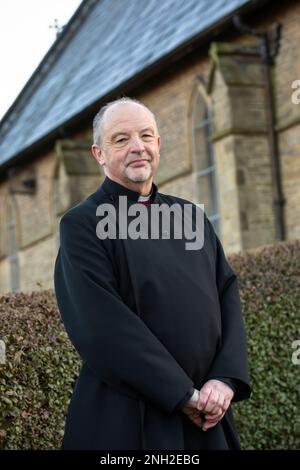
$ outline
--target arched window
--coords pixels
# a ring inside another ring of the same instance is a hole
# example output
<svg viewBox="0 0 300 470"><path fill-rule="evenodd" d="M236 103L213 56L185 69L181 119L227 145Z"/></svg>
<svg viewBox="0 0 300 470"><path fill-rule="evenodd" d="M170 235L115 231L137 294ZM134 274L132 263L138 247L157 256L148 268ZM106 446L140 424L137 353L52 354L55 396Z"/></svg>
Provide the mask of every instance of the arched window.
<svg viewBox="0 0 300 470"><path fill-rule="evenodd" d="M206 214L213 225L216 232L220 237L220 217L218 209L215 163L215 159L213 145L210 139L213 128L213 121L211 108L201 92L198 88L194 93L192 98L191 121L191 130L192 150L195 179L195 183L196 203L204 204L204 209Z"/></svg>

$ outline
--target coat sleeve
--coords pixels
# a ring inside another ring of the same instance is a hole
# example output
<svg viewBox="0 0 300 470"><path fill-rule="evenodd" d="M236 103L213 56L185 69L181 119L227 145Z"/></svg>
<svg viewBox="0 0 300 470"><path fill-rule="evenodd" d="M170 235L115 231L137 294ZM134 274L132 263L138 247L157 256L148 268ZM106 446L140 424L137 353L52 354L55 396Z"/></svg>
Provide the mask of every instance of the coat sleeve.
<svg viewBox="0 0 300 470"><path fill-rule="evenodd" d="M226 259L222 245L211 224L207 219L209 225L210 237L214 246L215 256L216 282L219 298L221 317L222 331L220 344L208 376L207 380L219 377L228 377L234 380L236 387L235 393L233 401L239 401L249 398L251 393L251 387L249 383L249 378L247 354L247 343L246 332L243 318L237 277Z"/></svg>
<svg viewBox="0 0 300 470"><path fill-rule="evenodd" d="M91 223L80 221L72 215L65 214L60 223L60 246L55 265L54 276L55 292L60 313L69 337L81 358L100 379L121 392L150 401L170 413L175 410L178 403L194 383L183 369L137 314L124 303L118 292L118 282L109 251L102 240L98 239Z"/></svg>
<svg viewBox="0 0 300 470"><path fill-rule="evenodd" d="M191 387L189 391L187 393L178 404L177 403L176 409L180 409L187 404L187 403L193 395L194 393L194 387Z"/></svg>

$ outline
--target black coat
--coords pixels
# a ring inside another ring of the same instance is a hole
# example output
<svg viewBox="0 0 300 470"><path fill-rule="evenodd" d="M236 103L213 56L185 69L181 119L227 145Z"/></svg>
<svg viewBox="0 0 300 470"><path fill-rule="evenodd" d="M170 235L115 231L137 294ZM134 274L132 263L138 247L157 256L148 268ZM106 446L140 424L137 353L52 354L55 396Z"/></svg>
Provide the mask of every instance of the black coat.
<svg viewBox="0 0 300 470"><path fill-rule="evenodd" d="M99 239L96 235L96 226L100 219L95 212L100 203L109 203L117 207L120 195L126 195L130 206L140 195L107 178L98 190L63 216L60 223L60 247L55 266L55 289L59 308L67 333L82 359L83 365L75 386L67 415L62 449L126 450L145 449L151 450L214 449L240 448L230 407L220 424L204 432L189 420L177 406L193 385L199 390L208 379L222 376L235 379L238 385L234 402L250 397L250 391L247 366L246 339L236 276L227 262L220 242L206 216L204 224L204 247L199 250L185 250L184 240L168 239ZM182 204L188 201L159 193L153 183L155 203Z"/></svg>

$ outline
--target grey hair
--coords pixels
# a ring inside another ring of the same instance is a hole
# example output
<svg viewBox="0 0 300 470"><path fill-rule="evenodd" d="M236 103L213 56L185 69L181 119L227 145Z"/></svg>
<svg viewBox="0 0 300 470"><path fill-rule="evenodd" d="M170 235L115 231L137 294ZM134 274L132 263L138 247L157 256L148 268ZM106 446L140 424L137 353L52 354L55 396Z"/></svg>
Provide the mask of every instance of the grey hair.
<svg viewBox="0 0 300 470"><path fill-rule="evenodd" d="M103 123L104 125L106 111L111 107L117 104L134 103L144 107L146 109L151 113L156 123L155 115L148 107L138 100L134 98L126 97L122 97L107 103L103 106L95 116L93 120L93 141L94 145L102 146L102 141L101 136L102 138Z"/></svg>

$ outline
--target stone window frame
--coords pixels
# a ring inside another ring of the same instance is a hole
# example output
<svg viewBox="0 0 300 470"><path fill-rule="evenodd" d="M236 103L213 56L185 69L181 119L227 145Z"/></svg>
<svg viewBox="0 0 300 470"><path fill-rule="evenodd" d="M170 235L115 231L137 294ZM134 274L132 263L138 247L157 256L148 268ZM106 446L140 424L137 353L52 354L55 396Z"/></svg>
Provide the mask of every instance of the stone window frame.
<svg viewBox="0 0 300 470"><path fill-rule="evenodd" d="M194 183L196 199L196 203L204 203L201 200L201 186L199 181L201 177L210 176L211 178L209 183L212 196L211 202L212 210L212 214L206 214L214 227L216 233L220 238L220 216L218 200L218 194L216 172L216 161L214 147L210 138L213 133L213 110L210 98L207 94L204 87L201 83L196 83L192 92L190 104L190 141L194 179ZM195 148L195 129L205 128L206 133L206 145L208 160L211 164L205 168L198 170L199 164ZM204 108L203 113L205 117L202 121L195 124L195 105L200 102Z"/></svg>

